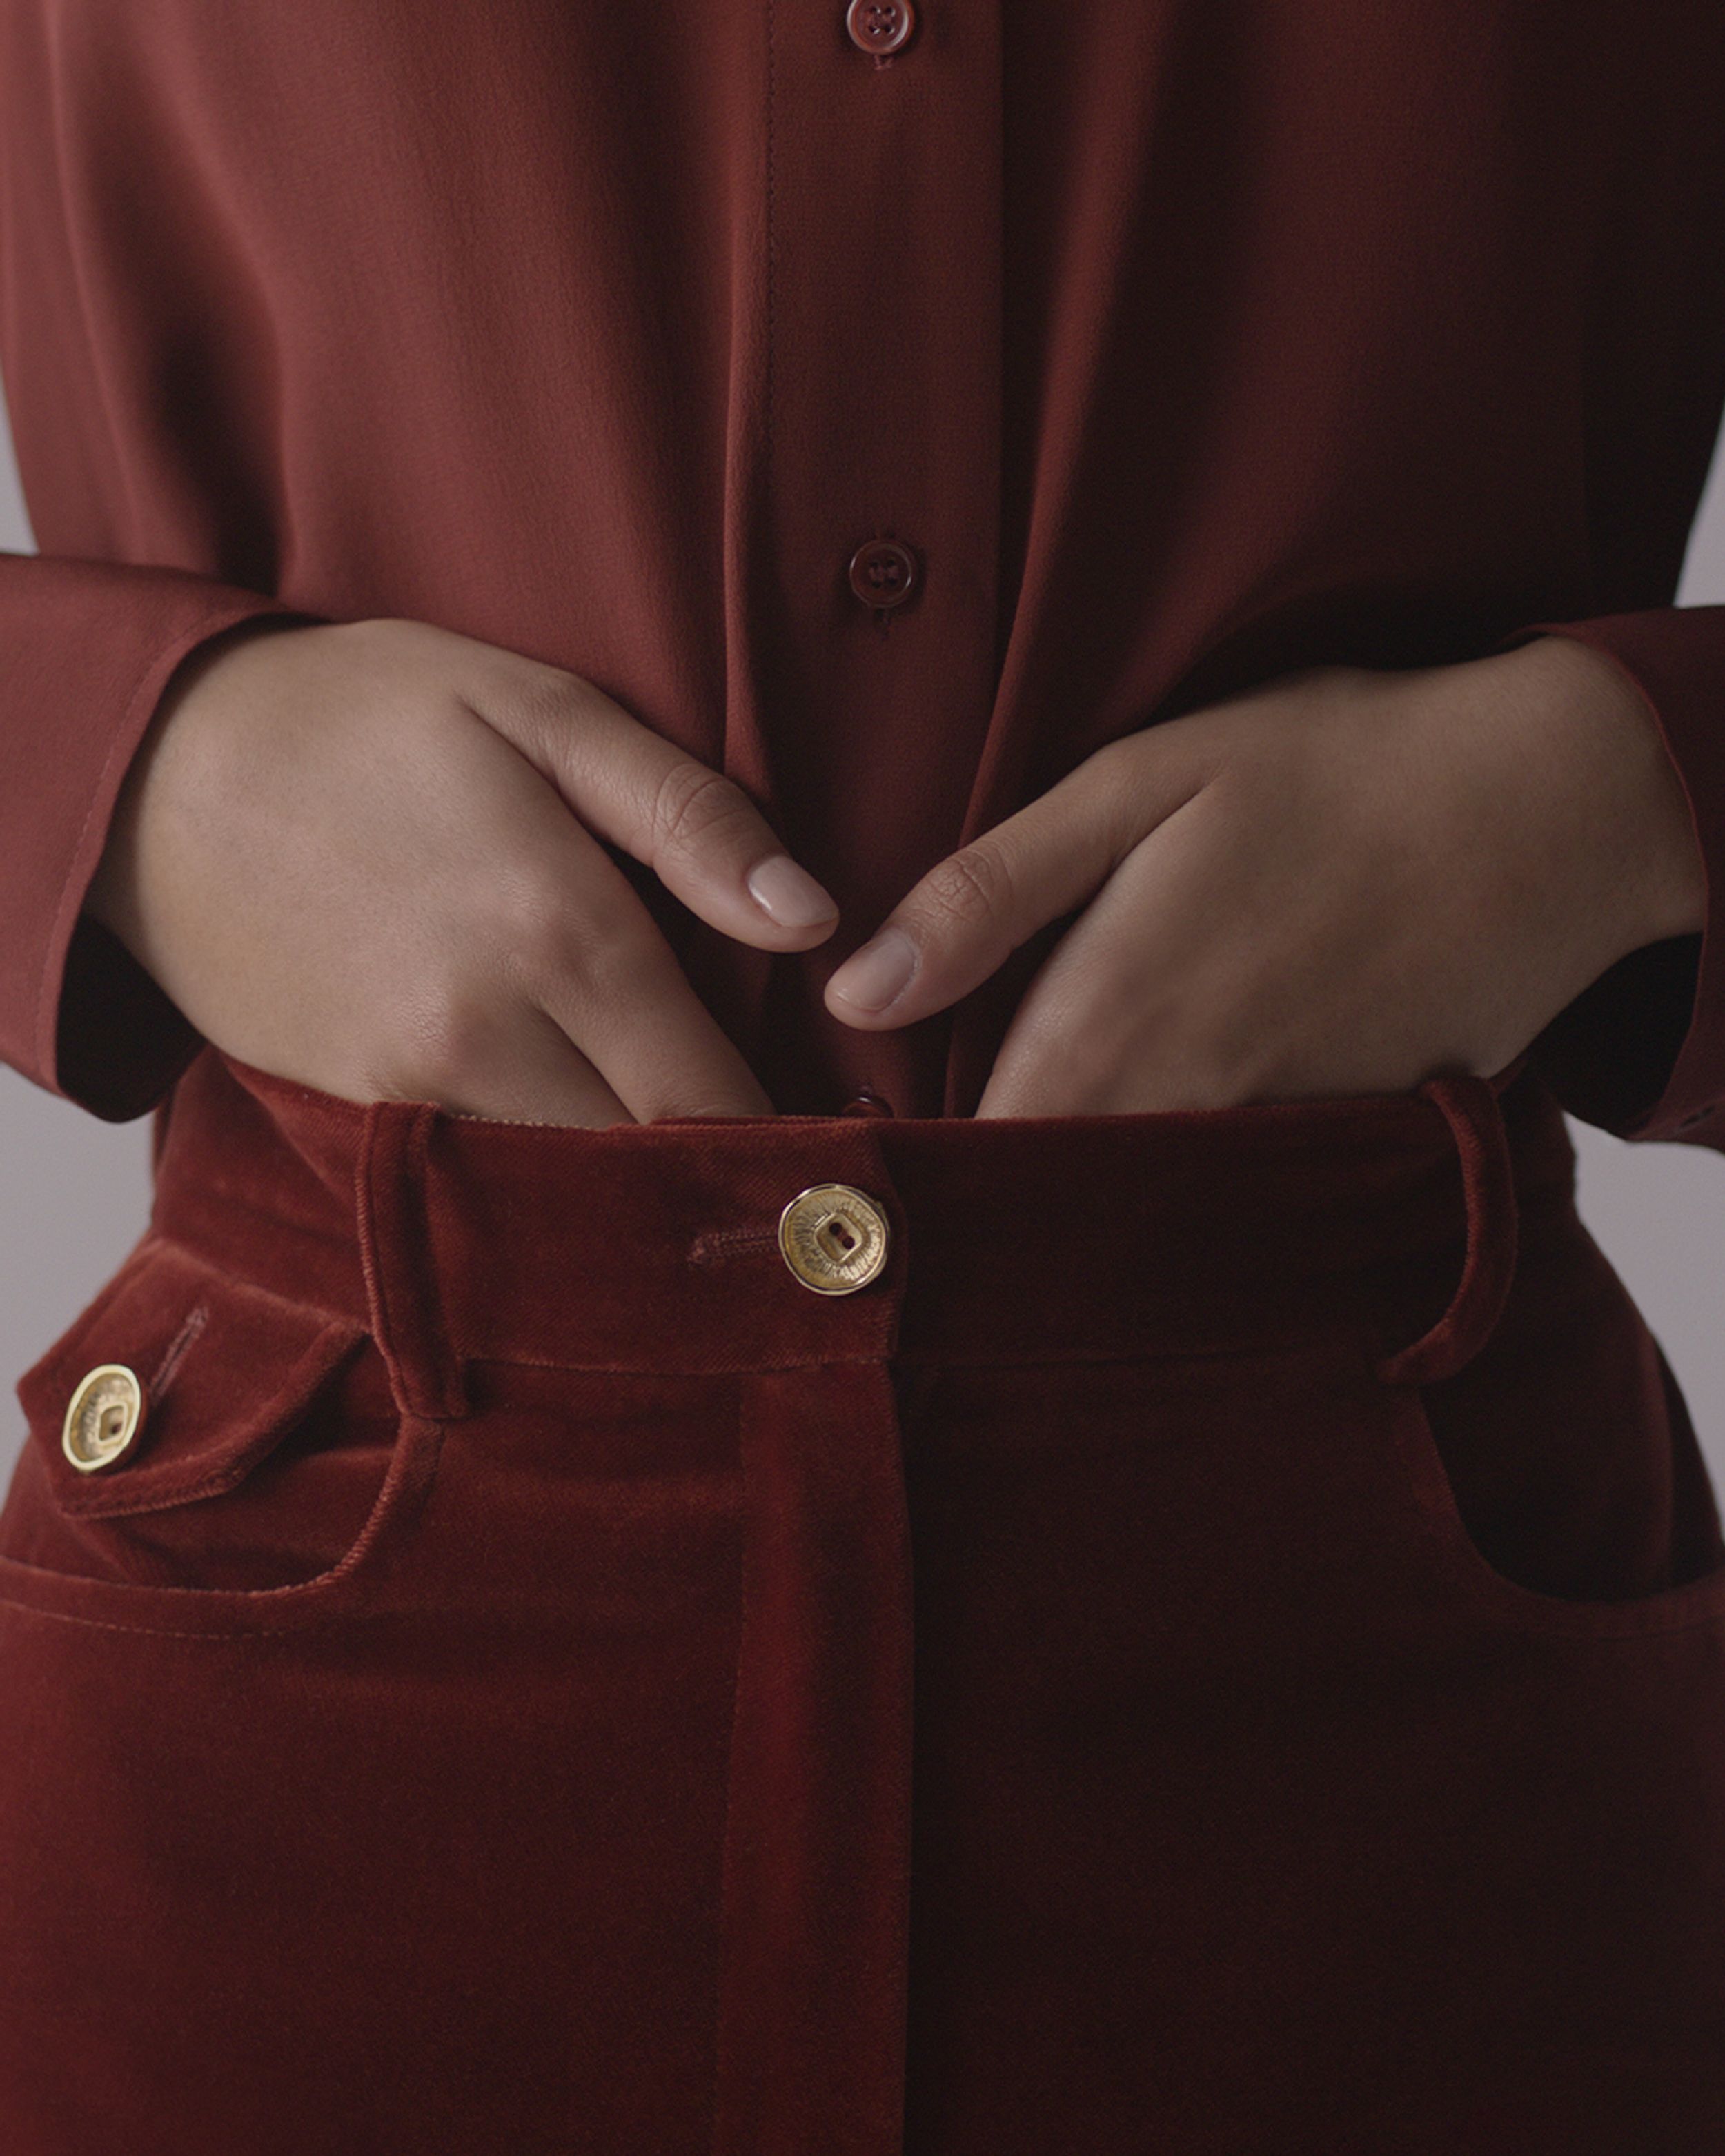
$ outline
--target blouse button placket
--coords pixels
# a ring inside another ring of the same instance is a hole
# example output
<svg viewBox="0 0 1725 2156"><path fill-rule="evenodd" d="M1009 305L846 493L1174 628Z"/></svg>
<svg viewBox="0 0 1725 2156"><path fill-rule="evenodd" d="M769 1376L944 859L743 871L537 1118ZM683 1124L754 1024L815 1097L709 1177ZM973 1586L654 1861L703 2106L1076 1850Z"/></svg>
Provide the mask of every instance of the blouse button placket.
<svg viewBox="0 0 1725 2156"><path fill-rule="evenodd" d="M762 131L749 169L760 185L758 285L738 285L734 387L737 471L726 555L737 578L728 632L727 767L781 809L789 841L816 855L849 932L878 924L926 867L965 840L977 773L1010 773L1000 739L1019 724L1014 692L1001 696L1004 171L1002 11L998 0L768 0L762 23ZM852 1031L819 1014L819 979L844 954L829 947L774 960L776 997L802 996L822 1037L815 1052L836 1103L866 1077L901 1111L939 1091L944 1034Z"/></svg>

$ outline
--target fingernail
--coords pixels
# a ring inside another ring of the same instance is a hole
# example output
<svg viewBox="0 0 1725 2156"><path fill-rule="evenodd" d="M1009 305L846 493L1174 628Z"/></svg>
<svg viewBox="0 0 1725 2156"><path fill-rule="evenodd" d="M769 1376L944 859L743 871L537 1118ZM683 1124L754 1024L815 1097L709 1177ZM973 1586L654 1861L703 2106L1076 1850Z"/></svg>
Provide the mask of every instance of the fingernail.
<svg viewBox="0 0 1725 2156"><path fill-rule="evenodd" d="M836 916L839 908L819 883L786 854L772 855L756 865L746 878L748 891L764 912L779 926L802 929Z"/></svg>
<svg viewBox="0 0 1725 2156"><path fill-rule="evenodd" d="M886 929L849 957L831 978L829 986L845 1000L865 1010L877 1011L888 1005L907 987L916 970L919 954L914 942L900 929Z"/></svg>

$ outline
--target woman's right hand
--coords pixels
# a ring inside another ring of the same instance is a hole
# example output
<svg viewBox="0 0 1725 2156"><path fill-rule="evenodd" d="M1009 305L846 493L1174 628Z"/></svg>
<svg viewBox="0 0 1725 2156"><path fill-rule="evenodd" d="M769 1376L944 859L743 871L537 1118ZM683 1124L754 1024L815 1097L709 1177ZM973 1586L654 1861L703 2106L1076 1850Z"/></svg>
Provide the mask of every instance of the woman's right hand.
<svg viewBox="0 0 1725 2156"><path fill-rule="evenodd" d="M176 672L129 771L86 909L114 932L204 1037L244 1063L351 1100L422 1099L467 1114L586 1126L690 1115L770 1115L773 1103L693 989L629 879L600 843L608 840L647 865L695 912L719 931L768 951L808 949L831 933L838 909L785 850L742 789L655 734L579 675L411 619L280 624L264 616L197 649Z"/></svg>

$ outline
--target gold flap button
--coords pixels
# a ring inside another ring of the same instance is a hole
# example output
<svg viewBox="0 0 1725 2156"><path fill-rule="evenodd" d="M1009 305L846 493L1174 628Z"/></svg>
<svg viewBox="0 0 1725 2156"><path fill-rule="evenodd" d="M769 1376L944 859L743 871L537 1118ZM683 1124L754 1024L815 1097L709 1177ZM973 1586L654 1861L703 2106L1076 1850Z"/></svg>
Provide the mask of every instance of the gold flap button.
<svg viewBox="0 0 1725 2156"><path fill-rule="evenodd" d="M886 1260L889 1238L888 1219L880 1207L864 1192L844 1183L825 1183L808 1188L788 1202L780 1217L778 1240L787 1265L797 1279L816 1293L847 1295L865 1286L880 1274Z"/></svg>
<svg viewBox="0 0 1725 2156"><path fill-rule="evenodd" d="M132 1370L123 1365L102 1365L90 1371L74 1389L66 1411L62 1434L62 1450L74 1468L87 1473L114 1466L132 1450L142 1426L146 1405L145 1388Z"/></svg>

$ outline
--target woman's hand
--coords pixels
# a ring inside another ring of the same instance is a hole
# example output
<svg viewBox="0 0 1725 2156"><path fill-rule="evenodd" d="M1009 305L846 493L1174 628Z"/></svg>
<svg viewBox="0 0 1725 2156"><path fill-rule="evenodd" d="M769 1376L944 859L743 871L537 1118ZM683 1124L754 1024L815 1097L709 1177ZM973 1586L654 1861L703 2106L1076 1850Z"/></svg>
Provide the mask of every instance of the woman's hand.
<svg viewBox="0 0 1725 2156"><path fill-rule="evenodd" d="M649 866L701 917L725 933L768 950L800 950L823 941L838 918L829 896L796 865L738 787L681 752L579 676L459 634L404 619L280 625L265 618L194 652L172 680L131 768L88 903L206 1037L243 1061L349 1099L408 1098L483 1116L589 1126L693 1114L771 1114L769 1099L691 986L637 893L600 841L610 841Z"/></svg>
<svg viewBox="0 0 1725 2156"><path fill-rule="evenodd" d="M1081 906L1018 1005L978 1109L986 1116L1131 1112L1409 1090L1441 1070L1497 1073L1595 977L1629 950L1703 924L1706 878L1681 780L1637 690L1610 663L1574 639L1548 635L1482 660L1408 672L1316 668L1108 744L1042 797L932 869L827 984L828 1009L860 1028L896 1027L947 1007L976 986L1035 930Z"/></svg>

